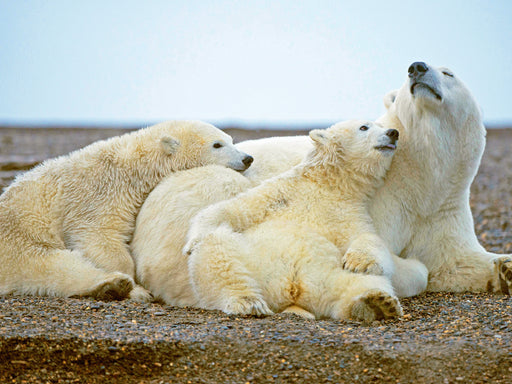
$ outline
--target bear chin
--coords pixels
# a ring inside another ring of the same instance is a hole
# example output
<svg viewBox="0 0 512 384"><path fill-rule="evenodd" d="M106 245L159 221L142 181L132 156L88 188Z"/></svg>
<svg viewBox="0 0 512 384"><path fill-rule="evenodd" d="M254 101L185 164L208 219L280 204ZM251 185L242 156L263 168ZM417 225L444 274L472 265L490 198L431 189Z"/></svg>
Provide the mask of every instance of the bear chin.
<svg viewBox="0 0 512 384"><path fill-rule="evenodd" d="M434 99L442 103L443 99L441 92L435 88L425 83L416 82L411 85L410 90L412 96L418 99L423 98Z"/></svg>

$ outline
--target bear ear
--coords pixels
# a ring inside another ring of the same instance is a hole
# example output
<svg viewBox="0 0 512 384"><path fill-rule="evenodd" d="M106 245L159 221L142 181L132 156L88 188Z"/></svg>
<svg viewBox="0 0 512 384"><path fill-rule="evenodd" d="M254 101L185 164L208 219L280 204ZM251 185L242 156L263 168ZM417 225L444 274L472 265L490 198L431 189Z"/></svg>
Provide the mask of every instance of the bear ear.
<svg viewBox="0 0 512 384"><path fill-rule="evenodd" d="M309 132L309 134L310 138L316 143L320 144L325 145L329 142L328 134L327 134L326 130L316 129Z"/></svg>
<svg viewBox="0 0 512 384"><path fill-rule="evenodd" d="M399 90L394 90L385 95L383 99L386 109L389 109L391 106L395 101L398 91Z"/></svg>
<svg viewBox="0 0 512 384"><path fill-rule="evenodd" d="M161 144L163 149L166 154L172 154L176 152L180 145L179 141L173 138L168 136L164 136L161 140Z"/></svg>

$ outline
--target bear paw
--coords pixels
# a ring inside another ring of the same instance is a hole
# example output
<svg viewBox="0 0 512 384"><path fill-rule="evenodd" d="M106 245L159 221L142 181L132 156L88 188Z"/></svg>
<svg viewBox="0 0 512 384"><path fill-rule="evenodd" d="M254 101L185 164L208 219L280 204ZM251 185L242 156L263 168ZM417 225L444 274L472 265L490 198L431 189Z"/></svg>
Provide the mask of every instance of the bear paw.
<svg viewBox="0 0 512 384"><path fill-rule="evenodd" d="M512 256L505 256L494 260L495 268L496 268L502 293L508 295L512 295Z"/></svg>
<svg viewBox="0 0 512 384"><path fill-rule="evenodd" d="M146 289L139 285L135 285L129 294L129 299L132 301L142 303L149 303L154 301L154 298L150 291L146 290Z"/></svg>
<svg viewBox="0 0 512 384"><path fill-rule="evenodd" d="M127 298L132 290L134 285L132 279L127 276L125 277L116 277L109 281L102 283L89 293L84 296L90 296L102 301L106 301L121 300Z"/></svg>
<svg viewBox="0 0 512 384"><path fill-rule="evenodd" d="M231 299L229 303L225 306L224 311L229 314L249 315L260 316L268 316L273 314L266 303L263 298L259 296L243 296Z"/></svg>
<svg viewBox="0 0 512 384"><path fill-rule="evenodd" d="M291 305L282 311L282 313L287 314L293 314L309 320L315 320L316 318L314 314L296 305Z"/></svg>
<svg viewBox="0 0 512 384"><path fill-rule="evenodd" d="M394 296L379 290L372 290L360 297L359 297L352 307L351 313L351 317L357 320L361 320L366 322L370 322L375 320L392 319L401 317L403 313L399 300Z"/></svg>
<svg viewBox="0 0 512 384"><path fill-rule="evenodd" d="M382 275L384 272L384 268L378 261L375 257L365 252L357 250L351 250L349 249L344 255L341 260L343 269L353 272L357 273L361 273L375 275Z"/></svg>

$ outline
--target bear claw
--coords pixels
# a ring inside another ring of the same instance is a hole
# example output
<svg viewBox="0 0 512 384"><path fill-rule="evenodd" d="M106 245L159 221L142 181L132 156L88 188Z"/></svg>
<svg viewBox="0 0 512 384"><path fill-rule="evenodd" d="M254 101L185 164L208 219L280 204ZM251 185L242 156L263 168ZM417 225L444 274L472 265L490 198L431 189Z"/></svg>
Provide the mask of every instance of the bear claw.
<svg viewBox="0 0 512 384"><path fill-rule="evenodd" d="M127 298L133 288L133 284L131 280L127 278L122 277L118 277L112 280L102 283L87 295L99 300L106 301L121 300Z"/></svg>
<svg viewBox="0 0 512 384"><path fill-rule="evenodd" d="M253 296L244 296L232 300L225 306L224 311L229 314L249 315L260 316L268 316L274 314L269 308L266 302L261 297Z"/></svg>
<svg viewBox="0 0 512 384"><path fill-rule="evenodd" d="M149 303L154 301L154 297L151 292L139 285L135 285L129 294L129 298L131 301L143 303Z"/></svg>
<svg viewBox="0 0 512 384"><path fill-rule="evenodd" d="M384 270L383 268L377 260L371 256L365 253L352 250L348 250L345 254L342 259L342 268L355 273L359 273L375 275L382 275Z"/></svg>
<svg viewBox="0 0 512 384"><path fill-rule="evenodd" d="M314 314L310 312L303 308L296 305L291 305L282 311L281 313L286 314L291 314L302 317L302 318L310 320L315 320L316 318Z"/></svg>
<svg viewBox="0 0 512 384"><path fill-rule="evenodd" d="M501 290L502 294L511 295L512 293L512 259L509 257L502 257L494 260L495 266L496 264Z"/></svg>

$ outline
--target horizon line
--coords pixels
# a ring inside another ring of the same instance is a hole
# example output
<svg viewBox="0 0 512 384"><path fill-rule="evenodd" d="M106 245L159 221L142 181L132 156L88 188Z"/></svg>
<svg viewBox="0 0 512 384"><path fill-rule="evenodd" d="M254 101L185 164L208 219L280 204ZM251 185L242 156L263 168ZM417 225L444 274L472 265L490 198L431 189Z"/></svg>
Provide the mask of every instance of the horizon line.
<svg viewBox="0 0 512 384"><path fill-rule="evenodd" d="M103 128L110 129L133 129L147 127L163 121L180 120L202 120L222 129L275 130L308 130L322 128L326 128L336 123L348 119L326 120L319 119L315 120L303 121L261 120L237 119L205 119L201 118L195 119L180 118L176 119L170 118L164 118L143 120L145 119L93 120L55 119L38 120L34 119L0 119L0 128L82 128L99 129ZM512 128L512 119L508 120L503 119L497 120L484 120L484 126L488 129L507 129Z"/></svg>

